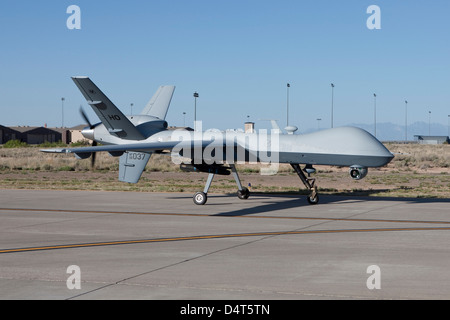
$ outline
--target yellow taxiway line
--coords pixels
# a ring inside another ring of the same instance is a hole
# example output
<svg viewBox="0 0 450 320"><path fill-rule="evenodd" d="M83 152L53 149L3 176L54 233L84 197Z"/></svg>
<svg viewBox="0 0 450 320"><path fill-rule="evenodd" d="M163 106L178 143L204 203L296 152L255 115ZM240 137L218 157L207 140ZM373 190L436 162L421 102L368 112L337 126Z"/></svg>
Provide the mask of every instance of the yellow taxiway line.
<svg viewBox="0 0 450 320"><path fill-rule="evenodd" d="M47 246L22 248L6 249L1 249L0 254L5 253L12 253L50 250L76 248L120 245L164 242L179 241L194 240L215 239L262 236L260 237L287 235L314 234L340 233L361 232L384 232L407 231L435 231L450 230L450 227L418 227L416 228L385 228L363 229L352 229L330 230L289 231L267 232L244 233L211 235L190 236L182 237L163 238L147 239L129 240L75 244L71 244Z"/></svg>

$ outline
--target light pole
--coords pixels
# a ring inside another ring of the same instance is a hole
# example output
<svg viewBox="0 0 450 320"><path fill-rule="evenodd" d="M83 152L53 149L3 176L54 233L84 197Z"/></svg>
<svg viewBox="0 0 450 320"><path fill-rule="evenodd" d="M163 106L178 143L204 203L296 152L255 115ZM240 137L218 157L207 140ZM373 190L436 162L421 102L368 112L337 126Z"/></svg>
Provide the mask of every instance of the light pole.
<svg viewBox="0 0 450 320"><path fill-rule="evenodd" d="M373 94L374 98L374 134L375 138L377 136L376 131L376 97L377 97L375 93Z"/></svg>
<svg viewBox="0 0 450 320"><path fill-rule="evenodd" d="M431 134L431 111L429 111L429 137Z"/></svg>
<svg viewBox="0 0 450 320"><path fill-rule="evenodd" d="M290 85L291 84L287 83L287 128L289 125L289 91Z"/></svg>
<svg viewBox="0 0 450 320"><path fill-rule="evenodd" d="M448 136L450 140L450 115L448 115Z"/></svg>
<svg viewBox="0 0 450 320"><path fill-rule="evenodd" d="M334 105L334 88L335 86L332 82L331 84L331 89L332 93L331 102L331 128L335 127L334 126L333 113L335 112L333 111Z"/></svg>
<svg viewBox="0 0 450 320"><path fill-rule="evenodd" d="M63 97L61 98L62 104L62 123L61 128L65 127L64 126L64 104L65 98Z"/></svg>
<svg viewBox="0 0 450 320"><path fill-rule="evenodd" d="M186 112L183 112L183 127L187 126L185 124L185 120Z"/></svg>
<svg viewBox="0 0 450 320"><path fill-rule="evenodd" d="M318 132L320 129L320 121L323 119L320 118L315 119L317 120L318 124Z"/></svg>
<svg viewBox="0 0 450 320"><path fill-rule="evenodd" d="M199 96L200 95L196 92L193 93L195 94L193 94L195 102L194 103L194 131L196 131L196 120L197 122L196 115L196 103L197 99Z"/></svg>
<svg viewBox="0 0 450 320"><path fill-rule="evenodd" d="M133 105L135 104L131 103L130 104L130 110L131 114L130 114L132 117L133 113Z"/></svg>
<svg viewBox="0 0 450 320"><path fill-rule="evenodd" d="M409 140L407 138L407 107L408 101L405 100L405 141Z"/></svg>

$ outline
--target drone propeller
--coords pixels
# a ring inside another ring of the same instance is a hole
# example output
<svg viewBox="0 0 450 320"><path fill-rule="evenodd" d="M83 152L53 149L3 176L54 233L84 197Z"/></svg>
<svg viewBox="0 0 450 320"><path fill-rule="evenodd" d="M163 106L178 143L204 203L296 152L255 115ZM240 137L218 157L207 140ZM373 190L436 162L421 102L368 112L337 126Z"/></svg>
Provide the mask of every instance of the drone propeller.
<svg viewBox="0 0 450 320"><path fill-rule="evenodd" d="M80 111L81 115L86 123L87 123L91 130L92 128L93 130L93 126L89 120L89 117L88 119L87 115L82 107L80 107Z"/></svg>
<svg viewBox="0 0 450 320"><path fill-rule="evenodd" d="M95 165L96 156L96 152L93 152L91 156L91 169L94 169ZM97 146L97 142L94 140L92 144L93 148L95 146Z"/></svg>
<svg viewBox="0 0 450 320"><path fill-rule="evenodd" d="M88 125L90 129L94 129L95 126L91 123L87 115L82 107L80 107L80 113L84 120ZM93 152L91 156L91 169L94 169L95 165L96 156L96 152ZM92 145L93 147L97 146L97 142L94 140L93 139Z"/></svg>

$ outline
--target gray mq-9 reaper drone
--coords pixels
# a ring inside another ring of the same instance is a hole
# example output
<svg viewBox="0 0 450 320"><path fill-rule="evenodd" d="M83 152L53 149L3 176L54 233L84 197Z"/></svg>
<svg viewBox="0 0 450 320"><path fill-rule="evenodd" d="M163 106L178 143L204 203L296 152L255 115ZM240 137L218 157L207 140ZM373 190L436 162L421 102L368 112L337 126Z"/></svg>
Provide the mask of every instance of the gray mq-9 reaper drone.
<svg viewBox="0 0 450 320"><path fill-rule="evenodd" d="M272 167L282 163L287 163L291 165L305 186L311 192L307 197L309 204L317 204L319 200L315 179L308 177L315 170L312 165L348 166L351 178L358 180L365 177L369 167L380 167L389 163L395 157L375 137L360 128L350 127L339 127L302 135L282 134L278 128L269 132L265 131L246 133L239 131L230 131L208 130L203 132L185 128L179 129L169 128L165 119L175 88L174 86L161 86L139 115L125 116L88 77L73 77L72 79L101 121L95 125L91 123L81 108L81 114L89 126L81 130L84 137L94 141L90 147L45 149L40 151L54 153L73 153L79 159L91 158L93 165L96 152L108 152L111 156L119 157L119 181L131 183L138 182L152 153L171 153L173 162L180 164L181 169L188 171L196 171L209 173L204 190L195 194L193 198L195 204L202 205L206 203L208 190L215 175L233 175L238 188L237 196L241 199L247 199L250 193L248 189L242 186L235 165L240 162L244 163L249 162L268 163ZM302 170L301 165L306 165Z"/></svg>

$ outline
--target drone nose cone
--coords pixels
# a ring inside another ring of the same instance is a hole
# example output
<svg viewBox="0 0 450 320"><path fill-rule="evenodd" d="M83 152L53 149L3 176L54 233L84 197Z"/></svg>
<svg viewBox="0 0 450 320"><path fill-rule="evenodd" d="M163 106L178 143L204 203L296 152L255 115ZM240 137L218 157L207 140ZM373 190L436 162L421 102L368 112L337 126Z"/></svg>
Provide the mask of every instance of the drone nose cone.
<svg viewBox="0 0 450 320"><path fill-rule="evenodd" d="M85 138L90 140L94 140L94 129L92 129L89 127L85 127L81 132L81 133Z"/></svg>

